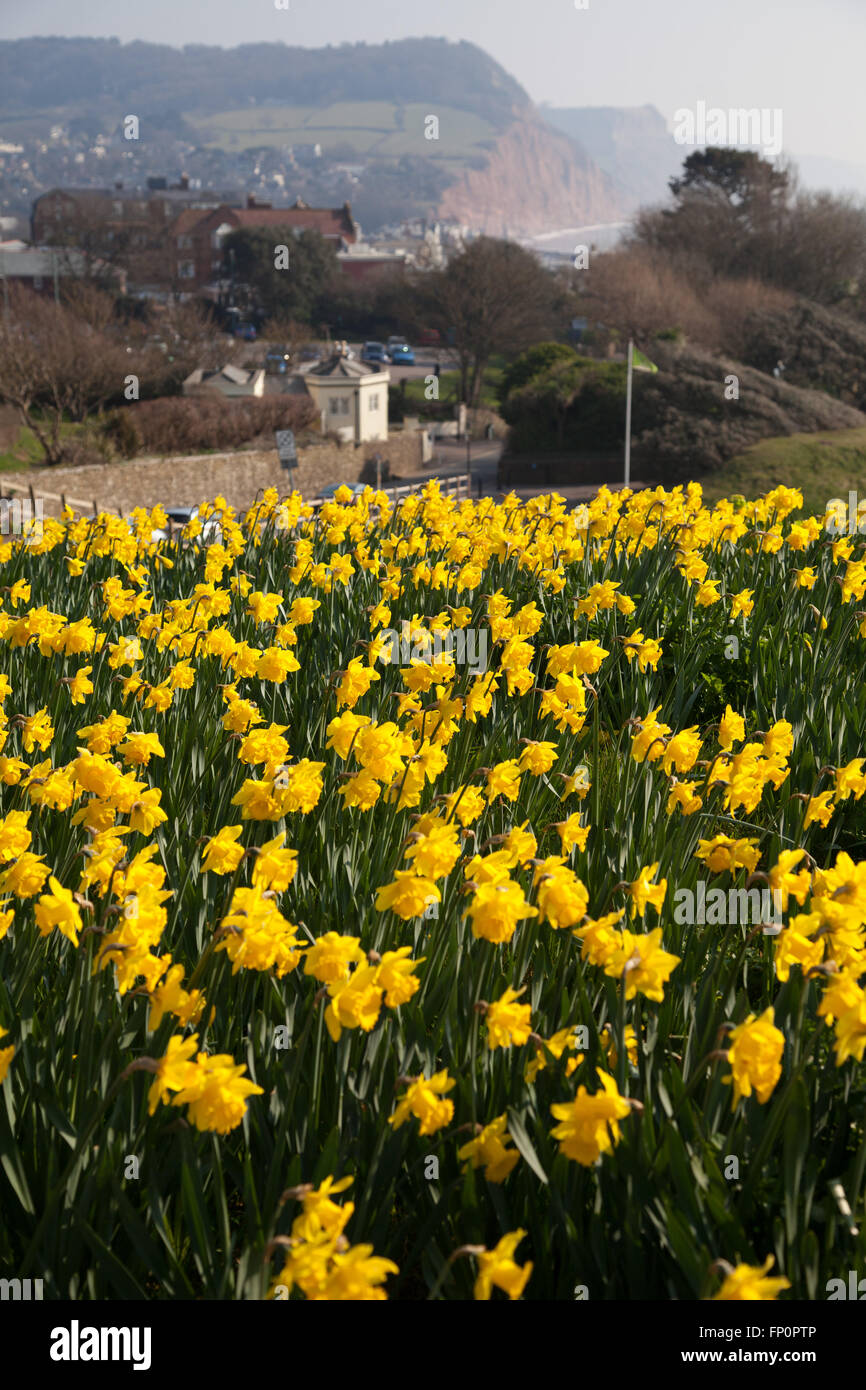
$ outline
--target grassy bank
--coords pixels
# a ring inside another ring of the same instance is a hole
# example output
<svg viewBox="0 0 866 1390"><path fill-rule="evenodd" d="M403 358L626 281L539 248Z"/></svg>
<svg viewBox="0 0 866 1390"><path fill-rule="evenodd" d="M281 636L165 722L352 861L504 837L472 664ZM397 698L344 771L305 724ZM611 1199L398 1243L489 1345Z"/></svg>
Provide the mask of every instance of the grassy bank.
<svg viewBox="0 0 866 1390"><path fill-rule="evenodd" d="M806 512L822 514L829 500L836 497L846 498L849 490L866 492L866 427L844 430L776 437L762 440L735 457L722 469L700 478L707 504L712 505L723 497L738 494L753 496L763 494L780 484L802 490Z"/></svg>

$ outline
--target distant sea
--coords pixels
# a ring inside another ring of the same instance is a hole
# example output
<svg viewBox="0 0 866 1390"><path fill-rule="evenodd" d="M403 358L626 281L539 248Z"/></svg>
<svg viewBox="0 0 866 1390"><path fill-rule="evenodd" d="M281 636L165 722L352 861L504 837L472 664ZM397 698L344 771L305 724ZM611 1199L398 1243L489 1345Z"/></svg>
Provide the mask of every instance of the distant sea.
<svg viewBox="0 0 866 1390"><path fill-rule="evenodd" d="M523 245L539 252L572 255L577 245L595 246L600 250L608 250L615 246L629 227L631 222L614 222L586 225L579 227L559 229L521 239Z"/></svg>

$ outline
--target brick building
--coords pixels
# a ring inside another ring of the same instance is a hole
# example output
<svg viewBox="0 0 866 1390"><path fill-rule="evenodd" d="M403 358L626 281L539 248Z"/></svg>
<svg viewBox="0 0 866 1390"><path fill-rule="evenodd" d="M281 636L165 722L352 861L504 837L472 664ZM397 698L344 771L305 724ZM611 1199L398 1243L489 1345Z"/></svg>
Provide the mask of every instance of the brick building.
<svg viewBox="0 0 866 1390"><path fill-rule="evenodd" d="M277 208L257 203L251 196L243 208L224 205L205 212L184 211L172 226L174 264L171 271L177 284L188 292L200 293L215 285L223 272L223 241L235 230L269 228L295 231L316 230L340 252L357 243L361 231L353 218L348 202L339 208L322 209L310 207L299 198L291 207Z"/></svg>
<svg viewBox="0 0 866 1390"><path fill-rule="evenodd" d="M185 175L177 185L167 187L165 179L151 179L147 190L127 190L119 185L112 189L52 189L33 203L31 223L33 243L41 247L76 247L89 262L120 265L127 271L130 292L159 295L168 293L201 294L218 282L223 266L222 242L230 232L243 228L273 227L296 231L317 230L340 251L346 251L358 241L360 233L348 203L339 208L311 208L299 198L290 208L273 208L248 196L245 207L237 194L191 189Z"/></svg>
<svg viewBox="0 0 866 1390"><path fill-rule="evenodd" d="M147 190L129 190L119 184L112 188L51 189L34 201L31 218L32 241L36 247L72 247L81 252L87 261L121 266L127 273L132 292L156 293L172 290L172 229L179 216L191 213L198 217L213 208L237 198L231 191L210 191L191 188L185 175L177 185L168 186L166 179L150 179Z"/></svg>

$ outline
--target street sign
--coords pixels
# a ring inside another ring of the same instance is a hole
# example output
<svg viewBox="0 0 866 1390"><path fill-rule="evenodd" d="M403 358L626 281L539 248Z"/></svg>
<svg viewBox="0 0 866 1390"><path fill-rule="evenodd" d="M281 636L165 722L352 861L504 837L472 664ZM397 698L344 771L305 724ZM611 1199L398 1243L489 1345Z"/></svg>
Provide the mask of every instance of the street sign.
<svg viewBox="0 0 866 1390"><path fill-rule="evenodd" d="M287 470L297 465L297 454L294 434L292 430L281 430L275 432L276 444L281 466Z"/></svg>

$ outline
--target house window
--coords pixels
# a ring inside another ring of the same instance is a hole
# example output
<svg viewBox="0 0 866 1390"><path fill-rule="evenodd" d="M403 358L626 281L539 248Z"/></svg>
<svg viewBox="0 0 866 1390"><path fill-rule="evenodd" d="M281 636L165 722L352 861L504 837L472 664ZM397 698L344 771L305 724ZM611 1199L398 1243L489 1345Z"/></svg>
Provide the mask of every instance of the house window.
<svg viewBox="0 0 866 1390"><path fill-rule="evenodd" d="M178 249L188 249L192 247L193 243L193 238L188 235L178 237L177 241Z"/></svg>
<svg viewBox="0 0 866 1390"><path fill-rule="evenodd" d="M195 272L194 262L189 260L178 262L178 276L181 278L194 278Z"/></svg>
<svg viewBox="0 0 866 1390"><path fill-rule="evenodd" d="M378 394L371 394L369 397L368 409L372 411L379 409L379 398Z"/></svg>
<svg viewBox="0 0 866 1390"><path fill-rule="evenodd" d="M349 402L349 398L332 396L329 402L329 407L331 415L336 415L341 414L348 415L350 407Z"/></svg>

